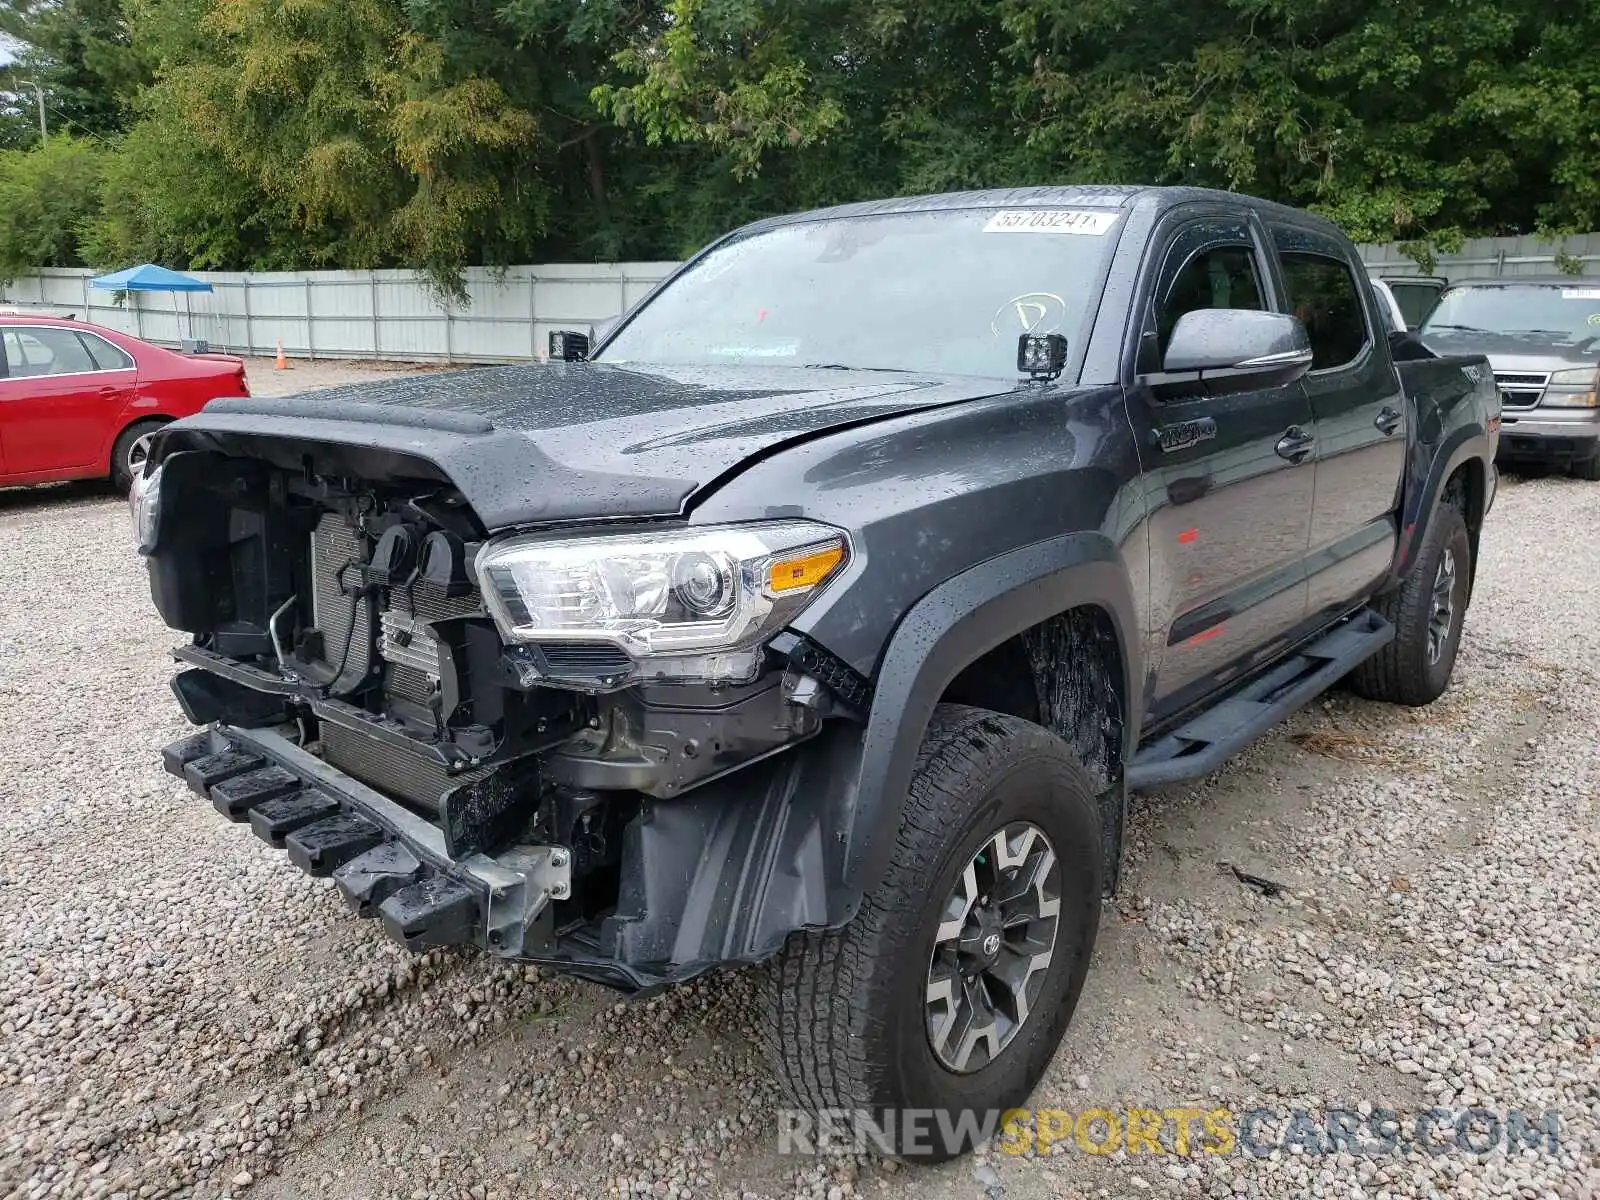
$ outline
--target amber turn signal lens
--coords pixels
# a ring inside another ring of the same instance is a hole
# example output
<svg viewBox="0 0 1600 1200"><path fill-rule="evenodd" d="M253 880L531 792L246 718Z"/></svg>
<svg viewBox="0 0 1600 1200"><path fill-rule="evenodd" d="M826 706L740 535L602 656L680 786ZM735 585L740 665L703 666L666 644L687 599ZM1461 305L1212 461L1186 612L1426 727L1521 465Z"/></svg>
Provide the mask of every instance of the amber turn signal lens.
<svg viewBox="0 0 1600 1200"><path fill-rule="evenodd" d="M772 595L781 595L809 589L819 584L843 561L845 554L842 545L831 545L806 551L792 556L774 560L769 566L767 574L767 592Z"/></svg>

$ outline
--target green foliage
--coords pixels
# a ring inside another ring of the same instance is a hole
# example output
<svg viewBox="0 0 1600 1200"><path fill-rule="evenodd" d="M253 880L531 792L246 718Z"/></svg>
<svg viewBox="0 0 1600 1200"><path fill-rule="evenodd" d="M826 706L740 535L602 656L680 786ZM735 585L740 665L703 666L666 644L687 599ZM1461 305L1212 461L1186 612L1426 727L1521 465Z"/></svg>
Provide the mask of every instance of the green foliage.
<svg viewBox="0 0 1600 1200"><path fill-rule="evenodd" d="M463 264L683 256L731 226L771 213L893 194L1052 182L1173 183L1236 189L1323 211L1359 240L1398 241L1421 263L1475 235L1534 232L1551 235L1600 227L1599 6L1560 0L1198 0L808 0L167 0L0 0L0 32L26 42L15 76L42 79L62 129L96 135L98 204L61 207L58 237L25 239L46 260L84 256L99 267L152 258L179 267L423 266L449 292ZM37 144L27 100L0 81L0 147Z"/></svg>
<svg viewBox="0 0 1600 1200"><path fill-rule="evenodd" d="M133 100L148 77L146 63L136 48L121 0L0 0L0 34L21 45L17 62L6 69L14 78L38 80L46 92L50 124L72 134L105 136L123 128ZM30 121L35 117L31 92L20 99Z"/></svg>
<svg viewBox="0 0 1600 1200"><path fill-rule="evenodd" d="M8 281L39 266L74 266L82 264L79 244L80 230L97 209L106 154L96 143L62 136L54 138L43 148L0 151L0 280Z"/></svg>
<svg viewBox="0 0 1600 1200"><path fill-rule="evenodd" d="M731 5L707 7L705 0L667 0L665 29L653 41L628 47L614 55L616 65L641 77L640 82L625 86L602 84L591 94L596 106L623 126L637 124L651 147L671 142L698 143L729 151L734 175L744 180L758 173L762 155L773 148L813 146L843 121L845 112L835 98L817 93L810 68L795 47L799 22L778 12L770 23L758 7Z"/></svg>

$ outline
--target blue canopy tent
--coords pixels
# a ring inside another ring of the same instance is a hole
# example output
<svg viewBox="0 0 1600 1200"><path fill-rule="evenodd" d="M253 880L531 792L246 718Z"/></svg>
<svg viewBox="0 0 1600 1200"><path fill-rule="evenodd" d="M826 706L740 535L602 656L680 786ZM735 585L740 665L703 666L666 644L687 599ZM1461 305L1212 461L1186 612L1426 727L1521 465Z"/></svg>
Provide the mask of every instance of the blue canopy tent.
<svg viewBox="0 0 1600 1200"><path fill-rule="evenodd" d="M192 317L188 304L188 293L214 291L211 283L153 264L146 264L90 279L89 287L98 290L121 292L164 292L185 294L184 323L192 338ZM173 299L174 315L177 311L176 298Z"/></svg>

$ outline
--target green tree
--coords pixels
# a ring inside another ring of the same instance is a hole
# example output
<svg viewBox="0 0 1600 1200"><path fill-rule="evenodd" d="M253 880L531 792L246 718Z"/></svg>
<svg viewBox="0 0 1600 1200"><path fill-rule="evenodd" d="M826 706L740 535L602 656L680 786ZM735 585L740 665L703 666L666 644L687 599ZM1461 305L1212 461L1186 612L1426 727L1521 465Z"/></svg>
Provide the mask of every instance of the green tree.
<svg viewBox="0 0 1600 1200"><path fill-rule="evenodd" d="M14 77L39 80L46 92L51 122L67 132L104 136L124 128L137 92L149 79L147 65L135 46L122 0L0 0L0 37L10 39L17 48L17 61L8 69Z"/></svg>
<svg viewBox="0 0 1600 1200"><path fill-rule="evenodd" d="M1588 101L1600 77L1584 50L1600 35L1600 10L1542 0L1428 0L1410 5L1309 0L1206 0L1169 7L1158 22L1125 0L1001 0L999 15L1011 37L1010 59L1024 68L1011 92L1043 168L1058 166L1119 181L1181 182L1232 188L1323 210L1359 240L1453 241L1463 236L1592 226L1600 220L1600 185L1594 173L1600 122Z"/></svg>
<svg viewBox="0 0 1600 1200"><path fill-rule="evenodd" d="M100 183L105 165L105 150L93 141L64 136L52 137L46 145L25 150L0 150L0 279L8 280L39 267L70 267L84 264L79 242L82 229L98 208Z"/></svg>
<svg viewBox="0 0 1600 1200"><path fill-rule="evenodd" d="M101 245L159 242L178 237L199 260L260 263L292 258L300 266L372 267L402 263L427 268L448 289L462 264L509 261L528 245L543 218L545 190L527 164L539 129L535 116L509 102L501 85L449 56L443 43L416 34L392 0L217 0L200 20L200 37L190 35L193 0L148 0L143 13L161 66L126 152L156 172L176 150L174 184L151 183L156 194L142 208L137 226L114 213L100 228ZM197 194L218 201L200 232L187 233L169 222ZM131 169L111 176L119 195L128 196L139 176ZM268 232L273 245L259 244L254 231Z"/></svg>

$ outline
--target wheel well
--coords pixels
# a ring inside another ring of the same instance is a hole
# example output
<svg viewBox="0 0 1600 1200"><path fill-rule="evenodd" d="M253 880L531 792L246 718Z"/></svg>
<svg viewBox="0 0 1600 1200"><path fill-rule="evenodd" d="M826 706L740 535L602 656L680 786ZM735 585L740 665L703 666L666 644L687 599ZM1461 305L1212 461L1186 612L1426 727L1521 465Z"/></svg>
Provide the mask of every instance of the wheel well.
<svg viewBox="0 0 1600 1200"><path fill-rule="evenodd" d="M1118 870L1124 814L1123 739L1127 710L1122 652L1113 621L1105 610L1093 605L1077 607L1051 617L1011 637L965 667L947 687L940 700L1006 713L1045 726L1071 745L1093 781L1099 800L1108 886L1114 886Z"/></svg>
<svg viewBox="0 0 1600 1200"><path fill-rule="evenodd" d="M1460 511L1467 526L1470 550L1469 575L1469 600L1475 578L1479 549L1480 533L1484 519L1487 496L1487 468L1481 460L1470 459L1458 466L1447 481L1441 495L1443 503L1453 506Z"/></svg>
<svg viewBox="0 0 1600 1200"><path fill-rule="evenodd" d="M1485 465L1479 460L1471 459L1458 466L1447 481L1443 493L1445 503L1451 504L1461 511L1469 530L1475 535L1481 529L1485 514L1487 486Z"/></svg>

